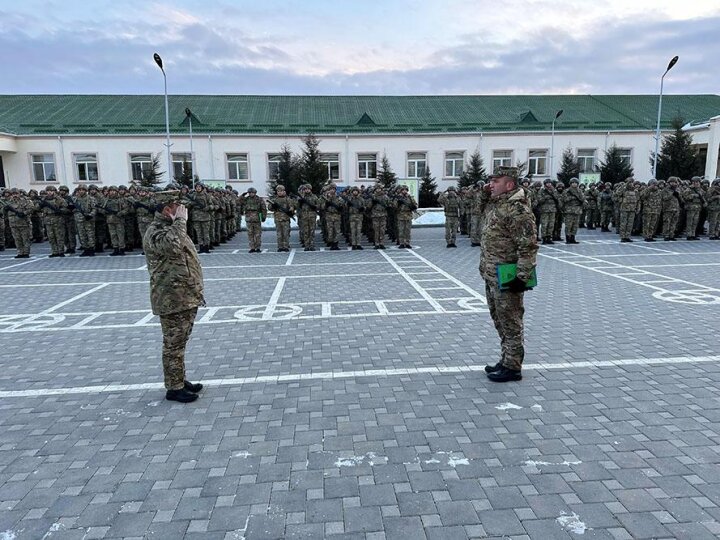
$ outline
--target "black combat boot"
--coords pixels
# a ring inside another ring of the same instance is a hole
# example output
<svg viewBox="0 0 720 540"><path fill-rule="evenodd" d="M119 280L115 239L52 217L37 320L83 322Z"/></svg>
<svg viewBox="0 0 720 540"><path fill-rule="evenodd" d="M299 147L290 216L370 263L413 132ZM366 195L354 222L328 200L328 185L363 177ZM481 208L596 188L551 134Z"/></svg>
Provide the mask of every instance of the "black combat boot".
<svg viewBox="0 0 720 540"><path fill-rule="evenodd" d="M502 362L498 362L494 365L486 365L484 369L487 375L488 374L493 373L498 371L502 369L503 367Z"/></svg>
<svg viewBox="0 0 720 540"><path fill-rule="evenodd" d="M186 380L184 382L184 390L186 390L193 393L198 393L203 389L203 385L200 383L191 383L190 381Z"/></svg>
<svg viewBox="0 0 720 540"><path fill-rule="evenodd" d="M109 256L119 256L120 254L120 250L116 248L115 248L112 253L109 254Z"/></svg>
<svg viewBox="0 0 720 540"><path fill-rule="evenodd" d="M364 247L360 245L358 245L357 248L359 250L364 250Z"/></svg>
<svg viewBox="0 0 720 540"><path fill-rule="evenodd" d="M65 254L74 254L76 253L76 249L74 248L68 248L67 250L66 248Z"/></svg>
<svg viewBox="0 0 720 540"><path fill-rule="evenodd" d="M61 253L56 254L57 258L58 257L64 258L65 256L65 254L61 252Z"/></svg>
<svg viewBox="0 0 720 540"><path fill-rule="evenodd" d="M85 257L89 256L89 251L88 249L84 249L79 255L79 257Z"/></svg>
<svg viewBox="0 0 720 540"><path fill-rule="evenodd" d="M332 243L330 249L331 250L335 251L336 250L340 250L338 243Z"/></svg>
<svg viewBox="0 0 720 540"><path fill-rule="evenodd" d="M184 388L177 390L167 390L166 395L166 400L175 401L182 403L189 403L194 401L198 399L198 395L187 390Z"/></svg>
<svg viewBox="0 0 720 540"><path fill-rule="evenodd" d="M94 257L95 255L95 249L93 248L89 248L88 251L88 256L90 257Z"/></svg>
<svg viewBox="0 0 720 540"><path fill-rule="evenodd" d="M504 382L517 381L522 380L522 375L520 370L512 370L505 367L502 367L497 371L487 374L488 379L494 382Z"/></svg>
<svg viewBox="0 0 720 540"><path fill-rule="evenodd" d="M125 248L121 248L119 251L119 255L122 256L124 256L126 254L126 250Z"/></svg>

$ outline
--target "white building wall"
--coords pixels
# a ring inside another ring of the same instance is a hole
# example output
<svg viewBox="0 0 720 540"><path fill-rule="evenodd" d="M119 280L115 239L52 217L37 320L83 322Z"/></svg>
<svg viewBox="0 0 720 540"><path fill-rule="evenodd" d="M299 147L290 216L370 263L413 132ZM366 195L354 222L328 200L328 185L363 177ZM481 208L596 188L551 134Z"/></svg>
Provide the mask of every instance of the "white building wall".
<svg viewBox="0 0 720 540"><path fill-rule="evenodd" d="M545 149L550 156L551 138L550 133L490 133L486 134L396 135L321 135L321 152L340 154L340 185L365 182L357 178L357 157L359 153L377 152L379 161L386 154L395 173L401 178L407 178L407 156L409 152L426 152L429 167L441 190L456 182L455 178L443 179L445 152L464 151L466 159L479 148L487 171L491 170L494 150L513 150L513 162L527 161L529 151ZM161 153L161 169L166 170L164 136L74 136L16 137L13 145L1 148L7 187L38 188L48 184L32 182L31 153L54 153L58 184L77 185L73 156L78 153L97 153L100 185L129 184L131 179L130 153ZM197 135L193 137L194 171L203 179L228 179L226 157L227 153L248 153L250 181L237 183L237 188L243 192L253 184L261 194L265 192L268 175L267 155L279 152L283 144L288 144L293 152L301 152L301 136L259 136ZM569 145L575 150L579 148L596 148L596 160L602 159L604 151L612 145L632 149L632 162L637 178L644 181L651 176L650 152L654 147L652 132L565 132L558 130L555 135L554 172L559 169L563 150ZM190 152L189 137L172 137L172 153Z"/></svg>

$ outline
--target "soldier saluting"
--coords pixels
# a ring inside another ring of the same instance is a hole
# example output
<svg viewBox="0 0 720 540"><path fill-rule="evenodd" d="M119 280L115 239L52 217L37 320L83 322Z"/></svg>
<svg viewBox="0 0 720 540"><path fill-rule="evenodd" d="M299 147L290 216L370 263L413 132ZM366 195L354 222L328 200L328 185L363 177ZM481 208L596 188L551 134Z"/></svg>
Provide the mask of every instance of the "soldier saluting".
<svg viewBox="0 0 720 540"><path fill-rule="evenodd" d="M152 312L159 316L163 337L162 360L167 400L185 403L195 401L203 385L190 383L185 376L185 351L199 306L204 306L202 269L193 242L187 234L187 208L180 203L181 191L171 184L168 190L156 193L157 211L143 238L143 242L150 279L150 289Z"/></svg>

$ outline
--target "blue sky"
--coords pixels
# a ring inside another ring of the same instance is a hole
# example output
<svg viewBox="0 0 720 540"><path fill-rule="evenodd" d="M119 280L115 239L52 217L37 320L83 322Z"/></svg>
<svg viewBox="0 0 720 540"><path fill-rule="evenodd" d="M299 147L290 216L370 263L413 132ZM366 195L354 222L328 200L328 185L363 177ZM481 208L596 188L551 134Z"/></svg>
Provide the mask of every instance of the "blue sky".
<svg viewBox="0 0 720 540"><path fill-rule="evenodd" d="M171 94L463 94L656 93L660 76L672 55L681 59L666 80L668 93L718 93L717 59L720 53L720 1L608 0L505 0L501 2L486 0L371 0L157 1L108 1L0 0L0 58L3 68L0 93L157 93L163 82L151 54L159 51L166 64Z"/></svg>

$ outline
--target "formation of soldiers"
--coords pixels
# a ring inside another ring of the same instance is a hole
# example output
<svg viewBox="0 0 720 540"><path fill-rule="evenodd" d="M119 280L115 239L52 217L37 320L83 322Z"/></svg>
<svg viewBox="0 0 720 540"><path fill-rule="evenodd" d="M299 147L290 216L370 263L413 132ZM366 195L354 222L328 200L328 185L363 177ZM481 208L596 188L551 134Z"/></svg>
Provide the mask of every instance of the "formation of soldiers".
<svg viewBox="0 0 720 540"><path fill-rule="evenodd" d="M194 188L172 186L182 191L182 201L189 209L188 232L204 254L233 238L240 229L241 219L245 215L250 253L260 253L262 243L262 224L271 212L275 218L278 252L289 251L291 219L297 218L301 246L307 251L316 251L318 234L330 250L338 250L342 238L354 250L362 250L363 235L377 249L385 249L386 237L402 248L411 249L411 224L418 206L405 185L395 185L387 189L381 185L353 187L339 192L335 183L328 183L316 195L309 184L300 185L297 195L292 195L280 184L267 200L259 196L254 187L241 194L230 188L212 188L198 181ZM711 182L697 177L687 180L671 177L667 180L643 182L631 178L613 185L599 182L583 185L574 177L567 187L560 181L533 182L526 178L521 183L529 198L543 245L560 241L564 225L565 243L575 244L578 227L609 232L613 228L623 242L632 242L631 236L641 234L646 242L653 242L659 234L668 242L682 236L694 241L706 232L710 240L720 239L720 178ZM48 240L53 258L76 253L79 245L81 258L110 250L110 256L120 256L142 247L142 238L153 218L157 205L154 194L159 188L140 186L111 186L79 185L71 194L66 186L49 186L42 191L6 189L0 195L0 251L14 243L18 258L29 258L32 243ZM438 199L445 213L445 240L448 248L456 247L457 234L469 235L472 247L480 246L485 215L490 196L482 181L473 186L458 189L451 185Z"/></svg>

